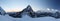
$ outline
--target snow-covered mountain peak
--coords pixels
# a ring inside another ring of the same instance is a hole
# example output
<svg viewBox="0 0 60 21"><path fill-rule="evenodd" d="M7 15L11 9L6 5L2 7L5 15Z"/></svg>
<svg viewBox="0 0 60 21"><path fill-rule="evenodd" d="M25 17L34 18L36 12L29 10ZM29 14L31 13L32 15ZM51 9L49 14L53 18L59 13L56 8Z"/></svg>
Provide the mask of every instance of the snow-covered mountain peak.
<svg viewBox="0 0 60 21"><path fill-rule="evenodd" d="M24 12L29 12L33 11L30 5L28 5L27 8L23 9Z"/></svg>

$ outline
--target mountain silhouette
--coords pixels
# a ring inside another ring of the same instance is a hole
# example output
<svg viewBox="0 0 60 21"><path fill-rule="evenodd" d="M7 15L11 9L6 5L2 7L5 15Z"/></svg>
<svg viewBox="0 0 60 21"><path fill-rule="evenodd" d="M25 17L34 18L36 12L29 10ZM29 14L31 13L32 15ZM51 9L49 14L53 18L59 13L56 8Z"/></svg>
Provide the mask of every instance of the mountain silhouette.
<svg viewBox="0 0 60 21"><path fill-rule="evenodd" d="M11 14L9 15L15 18L21 18L23 16L21 15L26 15L31 16L34 12L31 7L32 6L28 5L27 8L23 9L22 11L18 12L15 14Z"/></svg>
<svg viewBox="0 0 60 21"><path fill-rule="evenodd" d="M39 13L33 11L33 10L29 4L27 7L28 8L26 8L19 12L17 12L14 14L9 14L9 16L16 18L21 18L25 16L26 15L27 15L32 18L35 18L44 17L48 16L56 18L60 18L60 12L58 11L54 13L50 12L43 12L43 11Z"/></svg>
<svg viewBox="0 0 60 21"><path fill-rule="evenodd" d="M5 15L6 13L0 6L0 15Z"/></svg>

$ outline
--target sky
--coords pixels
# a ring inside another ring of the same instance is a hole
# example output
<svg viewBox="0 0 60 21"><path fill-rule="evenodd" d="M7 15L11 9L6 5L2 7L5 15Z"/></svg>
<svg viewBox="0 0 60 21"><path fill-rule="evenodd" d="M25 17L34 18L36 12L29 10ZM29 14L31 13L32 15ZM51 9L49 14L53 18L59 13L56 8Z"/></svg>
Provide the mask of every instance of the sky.
<svg viewBox="0 0 60 21"><path fill-rule="evenodd" d="M40 10L42 7L42 9L46 9L47 8L60 10L60 0L0 0L0 7L2 7L6 12L17 11L21 11L29 5L31 6L33 10Z"/></svg>

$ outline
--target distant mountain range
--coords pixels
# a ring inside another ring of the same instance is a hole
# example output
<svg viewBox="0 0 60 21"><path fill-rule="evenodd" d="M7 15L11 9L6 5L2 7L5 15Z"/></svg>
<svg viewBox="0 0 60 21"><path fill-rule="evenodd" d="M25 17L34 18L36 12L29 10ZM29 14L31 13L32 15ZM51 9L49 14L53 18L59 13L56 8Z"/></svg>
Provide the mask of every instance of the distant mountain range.
<svg viewBox="0 0 60 21"><path fill-rule="evenodd" d="M32 18L36 18L49 16L49 17L60 18L60 11L56 11L46 10L48 11L44 10L40 10L36 12L34 11L33 10L29 4L27 7L28 8L26 8L19 12L14 12L4 13L7 14L12 17L17 18L21 18L26 15L27 15ZM5 12L5 11L4 10L4 12ZM2 11L2 13L3 13L3 12Z"/></svg>

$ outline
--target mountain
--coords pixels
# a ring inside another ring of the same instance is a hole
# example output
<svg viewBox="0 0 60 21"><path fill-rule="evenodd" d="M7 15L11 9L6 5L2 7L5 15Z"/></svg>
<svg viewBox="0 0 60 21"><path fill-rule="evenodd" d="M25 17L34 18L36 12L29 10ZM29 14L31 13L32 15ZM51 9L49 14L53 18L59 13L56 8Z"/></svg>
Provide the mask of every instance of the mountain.
<svg viewBox="0 0 60 21"><path fill-rule="evenodd" d="M53 11L53 12L52 11L50 12L50 11L48 11L48 10L46 11L46 10L43 11L40 10L38 12L34 12L30 5L27 6L28 7L19 12L8 12L7 14L0 6L0 21L60 21L60 19L57 19L60 18L60 11L55 11L55 12ZM4 14L5 16L3 16ZM6 16L5 13L6 13ZM54 12L54 13L53 12ZM56 18L56 19L55 19Z"/></svg>
<svg viewBox="0 0 60 21"><path fill-rule="evenodd" d="M23 9L22 11L11 14L8 15L15 18L21 18L25 16L26 15L27 15L32 18L36 18L49 16L49 17L60 18L60 12L58 11L52 11L54 10L50 11L52 10L47 10L41 11L41 10L37 12L33 11L33 10L29 4L27 7L28 8Z"/></svg>
<svg viewBox="0 0 60 21"><path fill-rule="evenodd" d="M32 16L30 17L35 16L34 12L30 5L28 5L27 8L23 9L21 15L24 15L22 16L26 15L30 16Z"/></svg>
<svg viewBox="0 0 60 21"><path fill-rule="evenodd" d="M26 12L33 12L33 11L30 5L28 5L27 8L26 8L21 11Z"/></svg>
<svg viewBox="0 0 60 21"><path fill-rule="evenodd" d="M0 6L0 15L5 15L6 13Z"/></svg>
<svg viewBox="0 0 60 21"><path fill-rule="evenodd" d="M8 14L11 16L15 18L20 18L25 15L32 16L30 15L34 15L34 11L32 9L30 5L28 5L27 8L23 9L22 11L18 12L15 14Z"/></svg>

